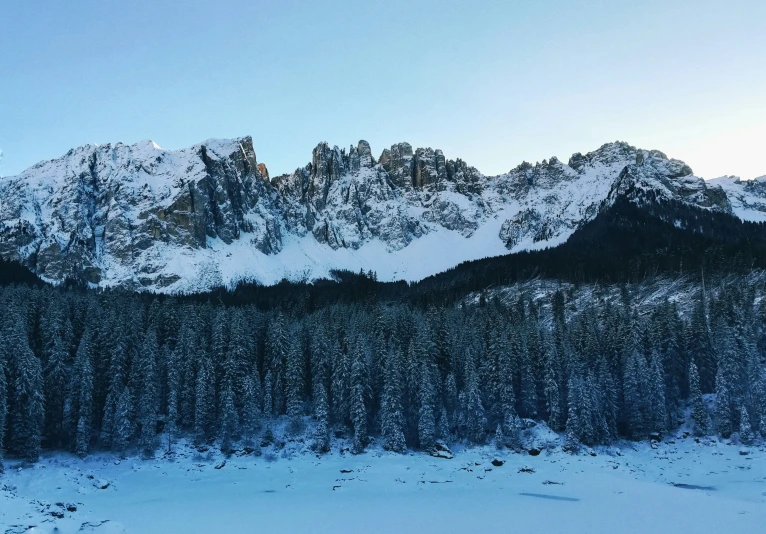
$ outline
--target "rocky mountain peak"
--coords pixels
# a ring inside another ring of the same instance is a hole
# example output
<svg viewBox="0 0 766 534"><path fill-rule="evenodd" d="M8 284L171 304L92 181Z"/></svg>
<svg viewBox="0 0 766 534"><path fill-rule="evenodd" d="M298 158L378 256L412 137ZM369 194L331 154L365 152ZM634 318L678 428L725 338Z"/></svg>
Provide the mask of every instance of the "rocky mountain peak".
<svg viewBox="0 0 766 534"><path fill-rule="evenodd" d="M694 177L689 166L656 150L641 150L623 142L608 143L591 152L573 154L567 165L555 157L533 164L525 162L500 176L485 176L461 159L448 160L441 150L398 143L384 150L376 162L366 140L344 149L319 142L306 166L270 180L266 166L258 162L251 136L228 140L209 140L182 150L164 150L154 143L88 145L73 149L60 158L37 164L20 175L0 179L0 256L18 260L51 282L74 276L96 285L115 285L164 291L191 291L248 278L271 284L285 277L300 279L326 276L332 268L376 270L381 279L418 279L467 260L559 244L621 194L639 203L648 198L667 198L710 210L729 212L748 220L766 220L766 187L728 178L710 182Z"/></svg>

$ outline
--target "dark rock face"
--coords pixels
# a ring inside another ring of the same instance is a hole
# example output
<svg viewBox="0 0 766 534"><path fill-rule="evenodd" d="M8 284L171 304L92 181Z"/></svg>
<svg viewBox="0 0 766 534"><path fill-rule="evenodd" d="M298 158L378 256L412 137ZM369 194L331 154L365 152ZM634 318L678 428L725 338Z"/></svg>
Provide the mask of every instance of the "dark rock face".
<svg viewBox="0 0 766 534"><path fill-rule="evenodd" d="M413 176L414 162L412 146L406 142L393 145L390 149L385 149L380 156L379 163L388 175L393 187L406 190L412 187L413 183Z"/></svg>
<svg viewBox="0 0 766 534"><path fill-rule="evenodd" d="M0 191L12 199L0 208L4 225L0 252L4 257L20 260L43 277L53 280L75 277L97 285L102 279L102 258L107 257L113 267L132 271L136 277L124 283L130 287L144 277L151 284L167 284L170 280L154 280L155 264L137 261L146 252L159 245L196 249L206 248L208 239L218 239L228 244L240 238L242 231L254 232L252 213L259 203L269 203L270 187L255 166L255 155L250 137L226 143L213 142L175 153L168 153L149 143L128 146L120 144L82 147L62 158L41 164L23 174L0 183ZM253 245L263 251L272 254L280 249L280 234L270 215L264 218L264 225ZM172 171L178 172L171 182L165 175ZM25 194L13 195L15 189L21 189Z"/></svg>

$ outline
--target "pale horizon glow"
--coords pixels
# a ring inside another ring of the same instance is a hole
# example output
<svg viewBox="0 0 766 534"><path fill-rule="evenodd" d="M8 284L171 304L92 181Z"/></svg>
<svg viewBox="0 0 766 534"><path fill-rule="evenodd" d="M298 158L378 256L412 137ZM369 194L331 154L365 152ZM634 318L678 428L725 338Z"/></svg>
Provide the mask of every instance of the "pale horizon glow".
<svg viewBox="0 0 766 534"><path fill-rule="evenodd" d="M218 1L108 3L88 0L75 3L45 2L8 4L0 10L0 155L0 175L15 175L39 161L58 157L77 145L152 140L166 149L180 149L207 139L252 135L258 159L274 177L307 164L318 141L347 147L362 138L370 142L375 156L395 142L407 141L415 147L441 148L449 159L461 158L488 176L506 172L524 160L534 162L555 156L565 162L573 152L588 152L617 139L682 160L704 179L732 174L748 180L766 174L766 67L766 3L754 0L646 1L524 2L393 1L379 4L334 0L322 3Z"/></svg>

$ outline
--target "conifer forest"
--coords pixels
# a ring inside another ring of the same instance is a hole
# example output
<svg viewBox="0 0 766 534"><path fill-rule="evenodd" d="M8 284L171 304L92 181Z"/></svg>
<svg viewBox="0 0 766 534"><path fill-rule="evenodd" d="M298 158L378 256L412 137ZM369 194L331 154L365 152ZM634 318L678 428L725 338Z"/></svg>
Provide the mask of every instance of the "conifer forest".
<svg viewBox="0 0 766 534"><path fill-rule="evenodd" d="M0 435L6 453L34 463L43 449L72 451L83 457L95 450L152 455L182 437L226 451L243 446L257 450L274 439L271 425L286 420L291 434L309 440L317 454L329 451L332 436L349 438L353 453L360 453L374 440L389 451L432 450L437 443L494 444L512 449L521 447L520 433L532 421L544 421L554 430L565 434L568 448L608 443L619 438L639 440L677 428L689 416L696 435L738 436L744 444L766 433L766 381L761 370L766 347L764 278L731 274L705 286L687 279L669 296L652 296L652 291L672 284L579 285L540 281L472 294L447 305L375 297L373 275L347 276L347 300L317 303L310 297L277 300L283 305L244 304L225 291L186 298L15 284L0 289ZM705 399L716 393L714 407Z"/></svg>

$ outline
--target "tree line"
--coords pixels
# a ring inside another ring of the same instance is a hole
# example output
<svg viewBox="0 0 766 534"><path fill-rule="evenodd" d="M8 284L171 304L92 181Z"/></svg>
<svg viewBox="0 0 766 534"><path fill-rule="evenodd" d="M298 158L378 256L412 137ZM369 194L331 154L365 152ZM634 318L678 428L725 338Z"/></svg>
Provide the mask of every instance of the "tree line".
<svg viewBox="0 0 766 534"><path fill-rule="evenodd" d="M738 276L714 292L696 287L682 305L667 299L646 303L634 286L558 286L543 292L519 291L511 299L496 291L448 305L377 300L366 295L325 306L265 309L249 304L226 304L221 301L12 285L0 289L0 451L35 462L42 449L68 450L84 456L95 450L136 451L148 456L184 437L228 451L241 446L257 447L272 440L275 421L288 419L290 433L310 439L317 453L329 451L332 436L348 437L353 453L363 452L373 438L389 451L431 450L439 440L520 448L525 419L544 420L552 429L566 434L568 447L606 443L618 438L640 439L677 428L689 412L696 435L716 434L748 442L766 434L766 381L762 364L766 346L764 290Z"/></svg>

